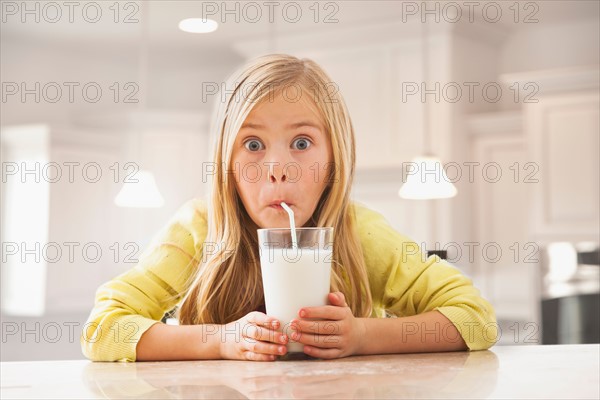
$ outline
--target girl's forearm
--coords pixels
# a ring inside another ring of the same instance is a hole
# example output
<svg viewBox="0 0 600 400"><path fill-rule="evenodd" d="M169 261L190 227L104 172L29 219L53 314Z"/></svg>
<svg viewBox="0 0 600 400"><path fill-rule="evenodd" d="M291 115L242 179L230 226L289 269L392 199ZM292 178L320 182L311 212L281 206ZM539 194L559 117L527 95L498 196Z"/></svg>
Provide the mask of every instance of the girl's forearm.
<svg viewBox="0 0 600 400"><path fill-rule="evenodd" d="M437 311L432 311L410 317L388 318L361 318L366 330L366 334L357 353L361 355L374 354L386 354L428 352L461 351L469 350L457 328L444 315Z"/></svg>
<svg viewBox="0 0 600 400"><path fill-rule="evenodd" d="M221 325L210 324L200 325L169 325L162 323L156 323L150 327L147 331L142 334L136 348L136 361L152 361L218 359L221 359L220 349L221 329Z"/></svg>

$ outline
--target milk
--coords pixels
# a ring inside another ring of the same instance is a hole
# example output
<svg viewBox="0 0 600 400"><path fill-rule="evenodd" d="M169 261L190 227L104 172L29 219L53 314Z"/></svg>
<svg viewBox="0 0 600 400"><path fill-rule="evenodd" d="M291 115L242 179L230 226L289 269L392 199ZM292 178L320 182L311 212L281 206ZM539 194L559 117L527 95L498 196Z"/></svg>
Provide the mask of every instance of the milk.
<svg viewBox="0 0 600 400"><path fill-rule="evenodd" d="M327 298L330 289L332 249L288 248L261 248L260 257L263 283L265 298L266 314L279 320L282 327L282 331L290 337L287 347L288 352L302 352L304 344L291 340L291 319L300 319L298 313L301 308L328 305Z"/></svg>

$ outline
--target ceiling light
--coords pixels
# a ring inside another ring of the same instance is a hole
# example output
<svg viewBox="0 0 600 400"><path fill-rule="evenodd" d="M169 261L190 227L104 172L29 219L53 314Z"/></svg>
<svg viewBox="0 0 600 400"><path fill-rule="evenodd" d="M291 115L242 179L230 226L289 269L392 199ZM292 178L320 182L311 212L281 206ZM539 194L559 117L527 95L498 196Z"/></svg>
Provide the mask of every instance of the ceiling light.
<svg viewBox="0 0 600 400"><path fill-rule="evenodd" d="M208 33L212 32L216 30L218 26L217 22L213 20L205 18L189 18L181 21L178 26L183 31L191 33Z"/></svg>
<svg viewBox="0 0 600 400"><path fill-rule="evenodd" d="M133 178L137 179L130 182L125 182L114 200L115 204L120 207L155 208L161 208L164 204L164 200L157 186L153 173L150 170L140 169ZM141 31L140 51L138 57L138 69L139 81L142 88L148 88L148 20L148 7L147 3L143 2L141 7L142 15L140 27ZM135 127L134 132L128 132L129 146L127 155L136 154L135 158L138 163L138 169L143 156L142 148L143 140L143 126L139 123ZM139 101L140 115L145 117L147 91L144 90Z"/></svg>
<svg viewBox="0 0 600 400"><path fill-rule="evenodd" d="M437 199L450 198L456 196L458 190L448 178L441 162L436 156L423 156L413 159L412 163L416 166L418 173L408 175L406 181L401 187L397 194L404 199Z"/></svg>
<svg viewBox="0 0 600 400"><path fill-rule="evenodd" d="M441 160L432 154L430 147L430 139L429 116L428 104L425 100L423 103L423 141L424 155L414 158L412 164L417 167L418 174L409 174L406 181L398 191L398 195L402 198L424 200L450 198L456 196L457 190L455 186L448 178L444 170ZM422 23L422 61L421 66L423 70L424 83L428 83L428 40L426 27L426 23Z"/></svg>

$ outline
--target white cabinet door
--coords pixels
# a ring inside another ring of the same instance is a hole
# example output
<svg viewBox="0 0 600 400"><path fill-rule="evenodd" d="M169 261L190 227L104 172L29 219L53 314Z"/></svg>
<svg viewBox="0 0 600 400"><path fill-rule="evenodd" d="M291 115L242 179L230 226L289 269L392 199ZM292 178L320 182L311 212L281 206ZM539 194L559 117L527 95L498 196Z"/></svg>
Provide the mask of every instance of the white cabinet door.
<svg viewBox="0 0 600 400"><path fill-rule="evenodd" d="M598 91L594 90L542 97L537 104L528 104L525 110L529 140L534 160L539 167L539 184L534 185L534 204L533 211L534 234L542 241L563 240L597 240L599 229L599 168L599 111L600 107Z"/></svg>
<svg viewBox="0 0 600 400"><path fill-rule="evenodd" d="M503 332L505 344L535 343L540 337L539 313L540 263L539 245L531 239L530 232L531 194L536 176L532 176L526 142L520 130L503 131L497 127L490 126L480 135L474 137L472 144L473 161L477 162L473 180L475 223L474 230L475 244L471 244L475 271L474 277L483 294L493 305L499 322L510 326L509 331ZM524 336L517 342L511 343L516 340L519 330Z"/></svg>

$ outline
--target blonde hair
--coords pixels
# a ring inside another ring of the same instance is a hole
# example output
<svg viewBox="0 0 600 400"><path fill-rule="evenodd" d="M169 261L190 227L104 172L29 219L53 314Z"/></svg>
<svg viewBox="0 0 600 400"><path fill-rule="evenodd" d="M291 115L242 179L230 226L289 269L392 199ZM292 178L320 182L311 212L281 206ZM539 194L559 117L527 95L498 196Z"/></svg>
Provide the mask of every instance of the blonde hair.
<svg viewBox="0 0 600 400"><path fill-rule="evenodd" d="M208 230L205 242L217 247L217 251L203 257L197 269L186 285L188 288L178 311L181 325L214 323L223 324L237 320L264 304L262 278L258 253L257 232L251 230L252 222L237 192L234 179L230 177L233 143L242 124L254 106L292 86L301 88L301 95L307 95L320 114L332 146L333 162L328 183L308 224L319 227L334 227L334 238L331 291L342 291L355 317L369 317L372 312L372 299L365 262L360 241L355 228L356 221L350 203L350 191L354 176L355 156L354 130L345 103L336 86L318 64L309 59L300 59L286 54L270 54L251 60L231 75L226 83L226 96L218 106L212 129L213 164L215 168L210 196L207 206Z"/></svg>

